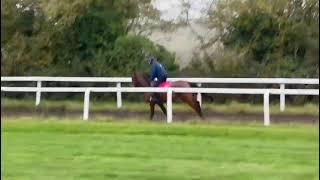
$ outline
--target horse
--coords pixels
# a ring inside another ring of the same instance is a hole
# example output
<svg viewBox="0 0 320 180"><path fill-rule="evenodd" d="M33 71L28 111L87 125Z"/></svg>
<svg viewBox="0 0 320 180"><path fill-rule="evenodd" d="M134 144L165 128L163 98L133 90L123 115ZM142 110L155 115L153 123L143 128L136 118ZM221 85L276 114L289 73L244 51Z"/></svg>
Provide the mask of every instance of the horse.
<svg viewBox="0 0 320 180"><path fill-rule="evenodd" d="M187 103L198 115L201 119L204 119L202 112L201 107L195 96L191 93L174 93L172 97L172 101L180 100L183 102ZM134 72L133 76L132 77L132 82L134 87L151 87L151 84L149 76L147 73ZM160 83L160 87L172 87L189 88L193 87L191 83L184 81L168 81L161 84ZM144 98L146 102L149 102L150 106L150 120L152 120L154 115L155 102L150 101L150 99L151 93L144 93ZM157 104L165 115L167 114L166 109L164 106L164 102L165 103L167 98L165 93L160 93L160 99L158 103L157 101Z"/></svg>

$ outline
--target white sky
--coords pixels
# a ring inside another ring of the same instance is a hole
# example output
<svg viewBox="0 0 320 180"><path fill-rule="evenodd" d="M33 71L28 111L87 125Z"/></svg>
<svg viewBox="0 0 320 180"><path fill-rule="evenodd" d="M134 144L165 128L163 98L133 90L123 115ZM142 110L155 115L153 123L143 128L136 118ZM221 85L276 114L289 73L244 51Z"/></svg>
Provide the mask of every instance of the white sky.
<svg viewBox="0 0 320 180"><path fill-rule="evenodd" d="M180 15L181 7L181 0L155 0L155 5L162 13L162 18L167 19L175 19ZM191 18L199 18L201 15L201 11L203 10L207 10L210 0L189 0L189 1L191 4L191 8L189 12L190 19Z"/></svg>

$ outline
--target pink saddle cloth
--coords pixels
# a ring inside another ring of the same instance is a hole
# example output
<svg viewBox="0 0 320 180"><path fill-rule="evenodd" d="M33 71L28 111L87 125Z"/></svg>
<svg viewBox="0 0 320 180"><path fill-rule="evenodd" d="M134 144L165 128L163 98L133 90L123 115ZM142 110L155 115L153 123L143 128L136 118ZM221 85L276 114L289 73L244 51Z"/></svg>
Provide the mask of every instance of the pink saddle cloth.
<svg viewBox="0 0 320 180"><path fill-rule="evenodd" d="M165 87L169 87L171 83L171 81L167 81L160 83L159 87L164 88Z"/></svg>

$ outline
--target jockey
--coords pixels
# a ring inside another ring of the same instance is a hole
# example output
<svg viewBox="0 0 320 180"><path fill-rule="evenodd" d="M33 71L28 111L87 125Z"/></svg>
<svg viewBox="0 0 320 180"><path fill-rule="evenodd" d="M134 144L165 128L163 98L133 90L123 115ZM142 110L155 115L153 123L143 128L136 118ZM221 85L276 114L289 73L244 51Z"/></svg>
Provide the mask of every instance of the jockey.
<svg viewBox="0 0 320 180"><path fill-rule="evenodd" d="M148 62L151 66L151 87L159 87L159 86L162 82L166 82L167 78L167 72L163 66L163 65L158 62L155 57L149 57L148 60ZM153 93L153 94L150 99L150 101L152 101L156 103L160 101L160 95L157 93Z"/></svg>

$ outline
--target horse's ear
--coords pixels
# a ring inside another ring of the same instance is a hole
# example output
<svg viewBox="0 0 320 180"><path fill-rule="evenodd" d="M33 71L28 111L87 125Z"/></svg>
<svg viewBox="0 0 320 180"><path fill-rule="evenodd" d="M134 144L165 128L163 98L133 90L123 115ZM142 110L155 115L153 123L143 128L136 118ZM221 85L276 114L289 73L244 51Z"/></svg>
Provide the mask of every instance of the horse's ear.
<svg viewBox="0 0 320 180"><path fill-rule="evenodd" d="M139 85L138 77L137 76L137 72L134 72L132 76L132 83L134 87L138 87Z"/></svg>
<svg viewBox="0 0 320 180"><path fill-rule="evenodd" d="M131 77L132 82L134 85L135 81L135 72L134 72Z"/></svg>
<svg viewBox="0 0 320 180"><path fill-rule="evenodd" d="M131 78L136 80L137 76L137 72L134 72L132 76L133 77Z"/></svg>

